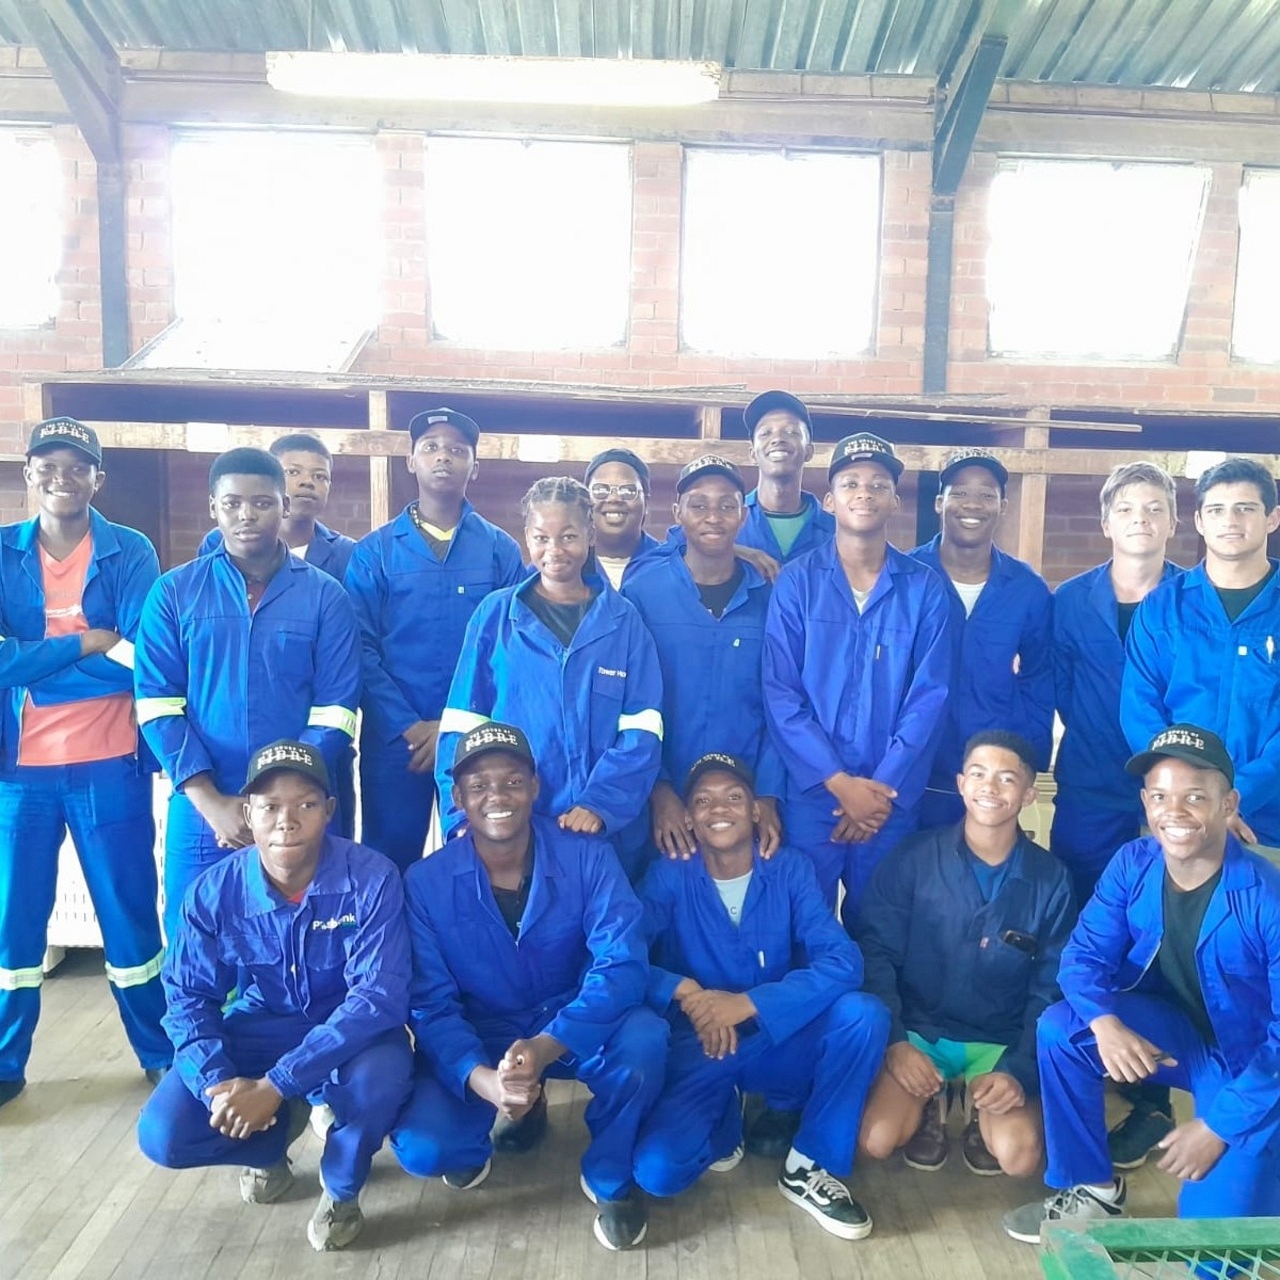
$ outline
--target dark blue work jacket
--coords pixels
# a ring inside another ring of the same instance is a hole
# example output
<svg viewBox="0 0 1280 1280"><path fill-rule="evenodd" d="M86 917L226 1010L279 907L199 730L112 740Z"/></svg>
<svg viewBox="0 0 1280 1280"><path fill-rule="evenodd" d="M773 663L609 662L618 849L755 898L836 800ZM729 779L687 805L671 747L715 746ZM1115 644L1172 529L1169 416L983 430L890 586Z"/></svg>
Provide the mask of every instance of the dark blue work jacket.
<svg viewBox="0 0 1280 1280"><path fill-rule="evenodd" d="M1011 854L1004 880L990 902L985 902L961 842L963 826L959 824L915 834L887 856L874 873L861 903L855 934L862 947L866 966L866 989L886 1003L891 1015L890 1043L905 1039L908 1029L928 1040L946 1039L1008 1045L996 1068L1015 1077L1029 1093L1037 1091L1036 1022L1042 1010L1058 998L1057 969L1075 917L1070 879L1061 862L1022 835Z"/></svg>

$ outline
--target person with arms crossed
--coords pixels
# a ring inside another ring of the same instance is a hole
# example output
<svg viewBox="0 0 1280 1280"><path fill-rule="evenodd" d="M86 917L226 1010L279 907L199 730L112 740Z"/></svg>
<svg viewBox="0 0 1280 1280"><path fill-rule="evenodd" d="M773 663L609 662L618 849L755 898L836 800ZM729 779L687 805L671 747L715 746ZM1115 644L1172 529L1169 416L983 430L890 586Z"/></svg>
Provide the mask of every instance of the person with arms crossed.
<svg viewBox="0 0 1280 1280"><path fill-rule="evenodd" d="M752 1134L743 1135L741 1091L759 1090L787 1115L771 1117L770 1129L785 1119L789 1136L777 1182L780 1193L830 1233L847 1240L862 1239L873 1229L870 1217L841 1180L852 1172L861 1112L884 1051L889 1020L883 1004L860 991L862 957L821 896L810 860L795 850L783 849L767 861L760 856L752 773L745 761L714 751L695 761L688 775L686 798L696 845L692 860L660 860L651 866L640 891L651 954L649 1002L671 1022L672 1038L663 1090L643 1127L636 1150L636 1181L649 1194L674 1197L709 1170L728 1171L752 1145Z"/></svg>
<svg viewBox="0 0 1280 1280"><path fill-rule="evenodd" d="M524 575L519 548L508 534L479 515L466 499L467 486L479 472L476 457L480 429L473 419L451 408L436 408L417 414L409 421L410 452L406 466L417 482L418 498L392 521L359 541L352 555L346 580L360 626L364 684L360 746L362 839L405 869L422 857L437 797L434 774L439 723L468 622L483 599L495 590L520 582Z"/></svg>
<svg viewBox="0 0 1280 1280"><path fill-rule="evenodd" d="M618 593L583 578L592 542L592 513L588 490L570 477L550 477L535 482L522 501L526 543L535 574L523 584L496 592L480 605L469 624L440 724L441 740L437 767L440 795L450 794L448 768L460 737L490 719L519 724L532 744L541 774L536 811L555 818L564 831L603 837L613 845L629 875L635 880L648 856L647 802L660 766L663 731L661 674L655 643L634 607ZM450 806L443 817L447 834L463 820L459 809Z"/></svg>
<svg viewBox="0 0 1280 1280"><path fill-rule="evenodd" d="M184 891L203 869L252 840L238 792L255 749L284 735L318 746L333 777L354 733L360 681L358 633L350 602L335 579L290 553L280 537L280 525L289 508L282 465L266 451L239 447L217 457L210 470L210 509L223 535L223 548L162 575L147 596L138 629L135 670L138 721L172 786L165 836L165 927L171 937Z"/></svg>
<svg viewBox="0 0 1280 1280"><path fill-rule="evenodd" d="M942 729L954 665L955 644L946 590L932 570L893 548L887 541L887 523L898 506L896 486L904 468L888 442L864 432L838 442L828 469L829 490L823 506L836 517L836 534L825 546L785 567L774 587L766 628L763 668L766 712L775 744L787 771L782 823L789 843L812 857L825 898L833 905L843 882L845 923L853 921L862 891L879 861L916 827L918 807Z"/></svg>
<svg viewBox="0 0 1280 1280"><path fill-rule="evenodd" d="M245 1203L264 1204L280 1200L295 1184L287 1150L304 1129L310 1101L333 1112L320 1163L321 1196L306 1231L315 1250L341 1249L355 1238L365 1221L358 1200L373 1160L410 1092L413 1059L405 1028L411 965L401 875L385 857L326 830L335 808L325 761L317 747L282 739L253 754L243 792L244 819L255 842L204 872L187 893L163 971L169 1006L166 1023L175 1048L175 1069L161 1083L138 1119L138 1140L144 1155L166 1168L242 1165L239 1186Z"/></svg>
<svg viewBox="0 0 1280 1280"><path fill-rule="evenodd" d="M960 772L965 745L974 734L993 728L1017 733L1034 747L1036 769L1048 769L1052 750L1054 704L1051 647L1052 598L1046 582L1028 564L1000 550L993 539L1006 507L1007 468L988 450L972 448L953 451L942 471L935 505L942 531L931 541L910 554L934 570L947 589L959 651L945 729L920 810L920 826L930 828L959 822L966 809L953 781Z"/></svg>
<svg viewBox="0 0 1280 1280"><path fill-rule="evenodd" d="M133 643L143 602L159 571L155 550L141 532L106 521L91 505L106 478L98 436L90 426L64 416L42 422L32 430L23 476L39 510L31 520L0 528L0 717L0 1086L0 1107L21 1093L39 1011L49 917L54 909L60 846L69 829L103 936L106 971L131 1047L152 1083L158 1081L173 1057L160 1021L165 1008L159 977L161 957L151 776L141 756L133 702Z"/></svg>
<svg viewBox="0 0 1280 1280"><path fill-rule="evenodd" d="M866 961L866 989L887 1004L892 1020L885 1063L863 1117L862 1151L882 1159L901 1148L911 1168L939 1170L949 1157L946 1121L951 1081L962 1076L973 1111L964 1133L962 1152L967 1168L981 1175L1030 1176L1039 1166L1043 1149L1035 1054L1036 1021L1058 994L1055 974L1075 916L1069 879L1060 863L1020 831L1020 812L1035 800L1036 752L1017 734L991 729L968 741L957 785L966 813L959 823L916 833L890 854L877 869L866 892L855 931Z"/></svg>
<svg viewBox="0 0 1280 1280"><path fill-rule="evenodd" d="M1183 1181L1177 1206L1180 1218L1270 1216L1280 1213L1280 1114L1276 1083L1280 1070L1280 870L1243 847L1232 832L1239 802L1231 757L1216 733L1181 722L1162 731L1127 766L1143 780L1142 798L1151 835L1123 845L1103 872L1064 951L1058 979L1064 999L1043 1013L1037 1034L1051 1197L1007 1213L1003 1227L1012 1238L1037 1244L1044 1221L1106 1219L1125 1214L1126 1187L1123 1176L1113 1176L1104 1118L1105 1078L1133 1083L1151 1079L1192 1093L1196 1116L1174 1128L1158 1143L1160 1169Z"/></svg>
<svg viewBox="0 0 1280 1280"><path fill-rule="evenodd" d="M455 1191L477 1189L490 1174L495 1118L524 1125L521 1147L535 1143L546 1125L545 1077L579 1079L593 1094L584 1116L592 1138L582 1158L581 1189L598 1208L593 1233L606 1248L619 1251L641 1243L647 1230L647 1209L632 1177L635 1138L642 1120L661 1086L668 1034L665 1022L642 1004L647 976L641 910L610 847L599 840L572 834L534 811L540 786L529 741L517 727L492 720L459 738L452 769L453 802L466 815L466 832L408 871L406 887L414 966L410 1016L418 1062L414 1093L392 1136L392 1149L407 1172L421 1177L440 1176Z"/></svg>
<svg viewBox="0 0 1280 1280"><path fill-rule="evenodd" d="M780 846L781 829L777 805L782 787L782 766L768 732L763 703L761 657L770 586L754 567L736 556L734 544L745 518L743 480L733 464L716 455L704 455L681 469L673 512L684 542L631 578L621 592L635 607L656 642L664 689L662 766L651 797L653 841L666 856L691 856L694 845L687 811L677 789L697 758L714 747L747 760L758 779L761 852L766 859Z"/></svg>

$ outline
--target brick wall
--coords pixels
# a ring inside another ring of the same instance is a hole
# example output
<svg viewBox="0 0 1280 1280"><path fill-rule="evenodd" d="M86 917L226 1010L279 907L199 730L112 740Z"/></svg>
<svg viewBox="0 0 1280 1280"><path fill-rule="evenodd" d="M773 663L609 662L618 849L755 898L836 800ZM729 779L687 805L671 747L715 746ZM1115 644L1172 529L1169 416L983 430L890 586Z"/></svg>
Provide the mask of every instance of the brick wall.
<svg viewBox="0 0 1280 1280"><path fill-rule="evenodd" d="M576 382L648 388L720 385L754 391L780 385L803 395L912 395L920 390L930 162L926 151L886 151L877 347L866 360L820 362L710 357L678 349L678 310L682 151L674 141L635 144L630 333L625 347L567 353L471 351L431 339L423 210L427 178L422 136L385 131L374 138L383 176L385 243L381 325L357 362L357 372L517 379L550 384ZM1103 405L1195 410L1235 406L1280 411L1280 368L1232 363L1229 350L1236 235L1235 200L1242 164L1215 160L1206 220L1194 268L1184 339L1176 362L1103 366L1040 365L986 357L984 196L995 169L994 154L977 153L958 198L949 378L951 390L1069 409ZM19 451L24 431L21 380L99 366L101 349L94 161L74 129L61 124L52 130L63 162L66 255L59 280L62 299L56 321L40 331L0 332L0 451ZM135 348L156 335L172 318L168 183L169 129L134 125L124 131L127 165L127 256L131 336ZM1093 515L1094 482L1060 479L1050 485L1045 571L1057 578L1095 561L1105 552ZM206 457L169 459L171 562L188 555L207 523L203 498ZM360 463L340 464L333 523L356 534L368 525L368 506ZM517 495L537 472L522 468L480 479L476 496L506 522L513 520ZM1098 154L1107 154L1107 132L1126 128L1122 120L1099 121ZM894 540L910 544L915 530L905 513Z"/></svg>

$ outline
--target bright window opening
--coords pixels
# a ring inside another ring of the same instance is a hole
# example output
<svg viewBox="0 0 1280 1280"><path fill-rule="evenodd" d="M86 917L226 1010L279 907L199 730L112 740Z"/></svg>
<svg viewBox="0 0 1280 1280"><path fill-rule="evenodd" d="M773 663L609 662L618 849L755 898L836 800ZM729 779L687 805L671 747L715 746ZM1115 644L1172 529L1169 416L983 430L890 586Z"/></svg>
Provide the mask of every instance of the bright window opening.
<svg viewBox="0 0 1280 1280"><path fill-rule="evenodd" d="M0 281L0 329L37 327L49 323L56 315L60 297L55 279L62 260L63 219L61 206L62 186L58 156L50 134L0 128Z"/></svg>
<svg viewBox="0 0 1280 1280"><path fill-rule="evenodd" d="M737 151L690 148L685 158L681 312L681 340L690 349L723 355L810 359L857 356L871 350L875 333L881 194L880 162L877 157L826 153Z"/></svg>
<svg viewBox="0 0 1280 1280"><path fill-rule="evenodd" d="M987 262L990 348L993 354L1095 360L1167 359L1176 352L1184 318L1191 272L1209 184L1208 167L1170 164L1024 160L1005 163L991 186L988 211L990 241Z"/></svg>
<svg viewBox="0 0 1280 1280"><path fill-rule="evenodd" d="M427 247L430 308L434 335L466 347L508 350L546 350L611 346L626 342L629 305L631 228L631 147L625 144L540 142L493 139L431 138L427 154Z"/></svg>
<svg viewBox="0 0 1280 1280"><path fill-rule="evenodd" d="M1234 317L1233 353L1237 358L1262 363L1280 363L1280 171L1274 170L1246 169L1239 205L1240 231Z"/></svg>
<svg viewBox="0 0 1280 1280"><path fill-rule="evenodd" d="M370 138L329 134L212 132L181 136L172 148L171 175L175 309L180 322L153 344L139 363L150 365L323 371L343 367L378 320L382 254L379 172Z"/></svg>

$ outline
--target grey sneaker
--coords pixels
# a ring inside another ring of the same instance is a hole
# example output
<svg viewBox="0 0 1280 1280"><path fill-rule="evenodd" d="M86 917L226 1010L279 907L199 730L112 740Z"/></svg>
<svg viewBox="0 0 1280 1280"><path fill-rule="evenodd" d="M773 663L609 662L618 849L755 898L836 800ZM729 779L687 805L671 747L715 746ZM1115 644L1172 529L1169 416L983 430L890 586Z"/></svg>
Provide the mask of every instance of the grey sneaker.
<svg viewBox="0 0 1280 1280"><path fill-rule="evenodd" d="M730 1172L737 1167L744 1157L745 1149L741 1143L730 1152L711 1163L708 1167L710 1171L718 1173Z"/></svg>
<svg viewBox="0 0 1280 1280"><path fill-rule="evenodd" d="M814 1166L789 1173L784 1165L776 1184L783 1197L809 1214L826 1231L845 1240L859 1240L870 1234L873 1225L869 1214L851 1195L844 1183L823 1169Z"/></svg>
<svg viewBox="0 0 1280 1280"><path fill-rule="evenodd" d="M308 1224L307 1231L308 1238L315 1251L333 1251L343 1249L358 1236L364 1225L364 1216L357 1200L335 1201L326 1190L322 1190L318 1204Z"/></svg>
<svg viewBox="0 0 1280 1280"><path fill-rule="evenodd" d="M244 1167L239 1176L239 1188L242 1200L248 1204L271 1204L283 1198L293 1187L295 1180L291 1170L291 1163L287 1157L276 1164L265 1168Z"/></svg>
<svg viewBox="0 0 1280 1280"><path fill-rule="evenodd" d="M1126 1216L1125 1204L1127 1189L1123 1178L1119 1176L1116 1180L1116 1197L1110 1201L1099 1198L1087 1186L1079 1185L1064 1189L1043 1200L1024 1205L1005 1214L1003 1220L1004 1231L1013 1239L1032 1244L1039 1244L1041 1227L1044 1222L1061 1221L1109 1220Z"/></svg>

